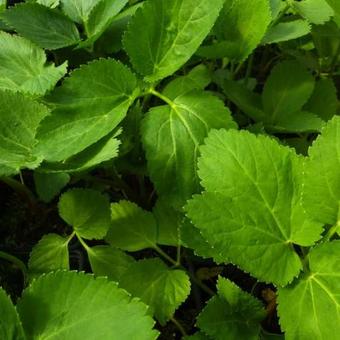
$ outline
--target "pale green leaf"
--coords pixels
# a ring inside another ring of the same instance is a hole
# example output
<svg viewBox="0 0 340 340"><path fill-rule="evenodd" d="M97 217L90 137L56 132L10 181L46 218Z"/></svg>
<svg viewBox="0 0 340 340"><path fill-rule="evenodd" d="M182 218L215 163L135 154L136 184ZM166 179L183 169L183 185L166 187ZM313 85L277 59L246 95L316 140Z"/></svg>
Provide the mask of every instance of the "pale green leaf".
<svg viewBox="0 0 340 340"><path fill-rule="evenodd" d="M113 59L100 59L86 65L74 71L64 82L61 87L57 88L48 99L50 103L55 105L55 109L49 117L43 122L38 134L39 143L37 148L47 161L52 162L64 160L85 149L111 132L123 119L130 105L137 95L137 80L128 68Z"/></svg>
<svg viewBox="0 0 340 340"><path fill-rule="evenodd" d="M310 273L305 273L300 279L295 281L289 286L284 288L280 288L278 292L278 311L280 319L280 324L285 334L285 339L290 340L300 340L311 339L320 340L327 339L336 340L340 331L340 288L339 284L340 270L340 241L332 241L334 242L322 244L311 251L308 256Z"/></svg>
<svg viewBox="0 0 340 340"><path fill-rule="evenodd" d="M18 36L9 34L4 32L0 32L0 88L29 93L35 95L42 95L53 88L56 84L58 80L64 76L67 70L67 62L57 67L52 63L47 63L45 54L43 50L27 40Z"/></svg>
<svg viewBox="0 0 340 340"><path fill-rule="evenodd" d="M60 0L62 9L65 14L66 15L75 22L79 23L79 24L87 22L89 15L92 10L100 1L101 0Z"/></svg>
<svg viewBox="0 0 340 340"><path fill-rule="evenodd" d="M60 1L61 0L33 0L33 2L36 2L40 4L51 8L55 8L59 5Z"/></svg>
<svg viewBox="0 0 340 340"><path fill-rule="evenodd" d="M110 207L108 199L102 193L89 189L72 189L63 194L60 199L58 206L60 215L66 223L72 226L74 230L78 235L87 239L100 239L104 237L110 225Z"/></svg>
<svg viewBox="0 0 340 340"><path fill-rule="evenodd" d="M281 22L271 27L267 32L262 41L262 44L266 44L277 43L291 40L299 38L304 36L310 33L311 29L310 25L306 21L301 19L291 21L287 22Z"/></svg>
<svg viewBox="0 0 340 340"><path fill-rule="evenodd" d="M159 194L166 195L172 202L175 206L181 206L193 193L198 191L199 187L199 182L196 171L196 164L199 151L198 149L211 128L235 128L236 125L231 118L229 109L225 107L222 101L216 97L206 92L194 90L182 96L177 97L174 101L169 101L169 105L154 107L148 113L142 123L142 138L148 163L149 174Z"/></svg>
<svg viewBox="0 0 340 340"><path fill-rule="evenodd" d="M254 340L259 340L260 327L260 323L265 317L266 313L261 302L249 294L243 291L233 283L227 279L219 277L217 285L218 291L218 295L210 299L206 306L198 317L197 322L197 326L206 334L217 340L225 340L226 334L228 334L228 340L237 340L241 339Z"/></svg>
<svg viewBox="0 0 340 340"><path fill-rule="evenodd" d="M285 117L286 114L293 113L301 110L302 106L309 100L314 88L314 80L311 74L300 64L294 61L286 61L276 65L272 70L265 84L262 96L263 107L266 114L268 123L276 124L276 123L280 124L280 120Z"/></svg>
<svg viewBox="0 0 340 340"><path fill-rule="evenodd" d="M133 299L123 290L118 288L116 284L104 278L94 278L90 275L75 272L59 271L41 277L33 282L24 292L22 297L17 306L25 330L29 339L53 339L91 340L96 339L129 340L133 339L144 340L151 340L156 339L158 332L152 329L154 322L147 314L147 307L142 303Z"/></svg>
<svg viewBox="0 0 340 340"><path fill-rule="evenodd" d="M205 192L189 201L186 208L189 217L218 255L232 262L261 280L279 285L285 285L297 275L303 267L298 255L293 248L293 244L304 246L313 245L319 238L322 230L321 225L308 219L301 205L301 188L300 173L303 161L291 150L278 144L275 140L263 135L256 136L246 131L224 130L210 132L205 145L201 147L201 157L199 161L199 173Z"/></svg>
<svg viewBox="0 0 340 340"><path fill-rule="evenodd" d="M49 8L43 5L31 3L21 3L5 11L2 15L6 22L12 27L21 35L43 48L50 49L57 49L75 44L80 40L79 33L74 23L57 10Z"/></svg>
<svg viewBox="0 0 340 340"><path fill-rule="evenodd" d="M156 222L152 213L144 210L132 202L127 201L122 201L111 204L111 225L105 238L107 242L116 247L129 251L137 251L146 248L155 247L157 240L157 227Z"/></svg>
<svg viewBox="0 0 340 340"><path fill-rule="evenodd" d="M272 16L272 21L273 21L278 18L279 14L285 9L286 5L284 1L280 0L269 0Z"/></svg>
<svg viewBox="0 0 340 340"><path fill-rule="evenodd" d="M337 90L334 83L332 79L327 78L325 79L321 79L316 82L314 90L311 97L307 103L304 108L308 111L317 114L321 118L326 121L332 118L336 114L338 106Z"/></svg>
<svg viewBox="0 0 340 340"><path fill-rule="evenodd" d="M132 264L121 278L119 283L120 287L124 288L134 296L138 297L145 303L151 307L151 311L158 320L163 325L172 317L176 310L187 298L190 292L190 279L184 271L177 269L169 269L159 258L154 259L149 259L141 260Z"/></svg>
<svg viewBox="0 0 340 340"><path fill-rule="evenodd" d="M340 117L335 117L327 123L321 134L309 149L309 158L305 161L304 174L303 199L304 207L312 218L325 224L335 224L338 220L338 213L340 205Z"/></svg>
<svg viewBox="0 0 340 340"><path fill-rule="evenodd" d="M211 81L211 73L205 65L200 64L194 68L186 75L177 77L167 84L162 93L167 97L173 100L174 99L179 96L187 93L193 90L203 90Z"/></svg>
<svg viewBox="0 0 340 340"><path fill-rule="evenodd" d="M333 9L336 13L336 14L340 15L340 2L337 0L326 0L327 2Z"/></svg>
<svg viewBox="0 0 340 340"><path fill-rule="evenodd" d="M50 173L71 173L84 171L99 165L104 162L112 159L118 156L118 150L120 143L119 139L114 138L118 134L115 132L104 137L100 140L87 148L81 152L69 158L62 162L56 163L49 163L45 162L40 166L39 171Z"/></svg>
<svg viewBox="0 0 340 340"><path fill-rule="evenodd" d="M130 22L128 29L124 37L124 46L130 58L133 65L137 71L144 75L147 81L153 82L166 77L172 74L176 71L192 56L211 29L216 19L223 4L224 0L184 0L180 1L166 0L148 0L141 9L137 10L135 15Z"/></svg>
<svg viewBox="0 0 340 340"><path fill-rule="evenodd" d="M225 57L238 62L244 61L260 43L266 32L268 26L271 21L271 9L267 0L226 0L218 21L216 26L217 36L220 45L220 54L215 57Z"/></svg>
<svg viewBox="0 0 340 340"><path fill-rule="evenodd" d="M67 174L62 172L58 173L43 173L35 170L34 175L34 180L36 191L40 199L45 202L50 202L53 198L59 194L61 190L65 187L70 180L70 176Z"/></svg>
<svg viewBox="0 0 340 340"><path fill-rule="evenodd" d="M7 340L25 340L26 338L23 330L22 325L17 312L9 296L8 297L6 293L0 286L0 308L1 312L0 325L0 339Z"/></svg>
<svg viewBox="0 0 340 340"><path fill-rule="evenodd" d="M35 135L40 122L48 113L48 109L44 106L21 94L8 91L0 91L0 176L5 176L18 173L21 168L26 168L35 169L43 159L35 156L33 150L36 143Z"/></svg>
<svg viewBox="0 0 340 340"><path fill-rule="evenodd" d="M92 247L87 250L90 264L93 273L97 276L107 276L111 280L115 281L119 281L120 278L134 261L132 257L126 254L122 251L114 248L110 246L103 245L101 246L96 246Z"/></svg>
<svg viewBox="0 0 340 340"><path fill-rule="evenodd" d="M33 248L29 258L28 267L30 280L43 274L60 269L69 270L69 258L68 247L69 239L60 236L56 234L45 234L42 238Z"/></svg>
<svg viewBox="0 0 340 340"><path fill-rule="evenodd" d="M334 13L332 9L328 4L326 0L303 0L299 2L294 1L293 5L296 11L303 17L308 21L313 24L321 25L330 20Z"/></svg>

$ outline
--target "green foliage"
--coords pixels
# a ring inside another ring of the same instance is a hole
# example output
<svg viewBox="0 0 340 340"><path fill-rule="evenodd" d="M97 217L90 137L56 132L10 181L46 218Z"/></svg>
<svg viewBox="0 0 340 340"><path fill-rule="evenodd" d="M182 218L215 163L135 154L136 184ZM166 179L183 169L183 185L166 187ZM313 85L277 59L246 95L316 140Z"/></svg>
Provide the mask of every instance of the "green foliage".
<svg viewBox="0 0 340 340"><path fill-rule="evenodd" d="M203 340L335 339L339 338L340 214L340 125L338 91L340 68L340 8L337 0L48 0L0 1L0 307L0 340L61 339L127 339L146 340L175 338Z"/></svg>

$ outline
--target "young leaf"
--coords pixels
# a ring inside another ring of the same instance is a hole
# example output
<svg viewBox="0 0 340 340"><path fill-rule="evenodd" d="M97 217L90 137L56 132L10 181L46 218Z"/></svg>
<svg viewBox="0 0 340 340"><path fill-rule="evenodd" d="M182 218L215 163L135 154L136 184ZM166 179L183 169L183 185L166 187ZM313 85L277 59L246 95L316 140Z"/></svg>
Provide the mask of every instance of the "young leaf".
<svg viewBox="0 0 340 340"><path fill-rule="evenodd" d="M1 312L0 325L0 339L9 340L24 340L26 339L21 322L15 307L12 302L9 296L8 297L6 293L0 286L0 308Z"/></svg>
<svg viewBox="0 0 340 340"><path fill-rule="evenodd" d="M178 97L173 101L168 101L169 104L165 106L159 106L151 109L142 123L142 138L148 163L149 174L159 194L166 195L172 202L172 204L178 207L182 205L193 193L198 191L199 185L199 181L196 172L196 163L198 155L198 147L201 144L211 128L235 128L236 125L231 118L230 111L226 108L221 100L211 94L201 91L191 91L191 92Z"/></svg>
<svg viewBox="0 0 340 340"><path fill-rule="evenodd" d="M185 272L177 269L175 270L169 269L159 258L149 259L141 260L132 264L122 276L119 283L120 287L124 288L134 296L138 297L145 303L151 307L152 312L159 322L163 325L172 317L176 310L186 299L190 292L190 282L189 278Z"/></svg>
<svg viewBox="0 0 340 340"><path fill-rule="evenodd" d="M340 331L340 322L339 299L340 291L339 287L340 265L340 241L333 241L333 242L321 244L310 252L308 256L310 272L301 277L301 279L295 281L289 286L284 288L280 288L278 292L278 310L281 326L285 334L285 339L336 339L337 335Z"/></svg>
<svg viewBox="0 0 340 340"><path fill-rule="evenodd" d="M337 90L334 83L332 79L326 78L328 79L321 79L316 82L314 90L311 97L304 107L304 109L310 112L317 114L321 118L326 121L330 120L336 113L338 105Z"/></svg>
<svg viewBox="0 0 340 340"><path fill-rule="evenodd" d="M326 0L304 0L300 2L293 1L293 5L295 9L298 13L312 24L321 25L330 20L334 13L332 9L328 4Z"/></svg>
<svg viewBox="0 0 340 340"><path fill-rule="evenodd" d="M45 7L56 8L58 5L59 7L60 0L31 0L31 2L35 2L42 5L47 6ZM27 0L26 2L28 2Z"/></svg>
<svg viewBox="0 0 340 340"><path fill-rule="evenodd" d="M128 54L135 69L144 76L147 81L154 82L172 74L180 68L194 53L207 35L211 29L216 19L223 4L224 0L184 0L180 1L166 0L148 0L142 8L138 10L130 22L128 29L124 37L124 47Z"/></svg>
<svg viewBox="0 0 340 340"><path fill-rule="evenodd" d="M119 124L124 117L130 105L138 94L136 78L127 67L112 59L100 59L83 66L72 73L70 77L65 80L62 86L56 89L48 99L50 103L55 104L55 109L52 113L42 124L39 130L37 150L42 154L47 161L52 162L64 160L83 150L108 134Z"/></svg>
<svg viewBox="0 0 340 340"><path fill-rule="evenodd" d="M40 199L45 202L50 202L53 198L59 194L61 190L65 187L70 180L70 176L67 174L62 172L58 173L44 173L36 171L34 173L34 180L36 191Z"/></svg>
<svg viewBox="0 0 340 340"><path fill-rule="evenodd" d="M21 3L5 11L2 16L8 24L16 30L19 34L35 43L40 47L53 50L72 45L75 45L80 39L78 30L72 21L71 21L56 9L51 9L42 5L30 3Z"/></svg>
<svg viewBox="0 0 340 340"><path fill-rule="evenodd" d="M206 306L198 317L197 322L197 326L206 334L217 340L224 340L227 334L229 340L237 340L241 339L258 340L260 331L260 323L265 317L266 313L261 302L249 294L243 291L233 283L227 279L219 277L217 285L218 289L218 295L209 300Z"/></svg>
<svg viewBox="0 0 340 340"><path fill-rule="evenodd" d="M179 96L187 93L193 90L203 90L211 81L211 73L205 65L201 64L191 70L187 75L178 77L169 82L162 92L164 96L165 96L172 100Z"/></svg>
<svg viewBox="0 0 340 340"><path fill-rule="evenodd" d="M269 28L263 39L261 43L264 44L269 44L282 42L291 40L299 38L305 36L311 32L311 27L306 21L301 19L291 21L287 22L281 22Z"/></svg>
<svg viewBox="0 0 340 340"><path fill-rule="evenodd" d="M69 239L60 236L56 234L45 234L42 238L33 248L29 259L28 266L30 279L35 278L43 274L60 269L69 270L69 256L68 247Z"/></svg>
<svg viewBox="0 0 340 340"><path fill-rule="evenodd" d="M41 277L34 281L24 292L22 297L17 306L27 336L31 339L64 339L81 340L101 338L118 340L129 340L135 338L138 333L138 339L145 340L156 339L158 332L152 329L154 322L147 314L147 307L141 302L131 299L125 291L118 288L116 284L111 282L104 278L94 278L89 275L82 273L59 271Z"/></svg>
<svg viewBox="0 0 340 340"><path fill-rule="evenodd" d="M18 173L21 168L26 168L35 169L40 163L43 158L35 156L33 150L36 143L35 137L38 126L41 121L48 113L48 109L44 106L21 94L7 91L0 91L0 176L6 176Z"/></svg>
<svg viewBox="0 0 340 340"><path fill-rule="evenodd" d="M65 14L66 15L73 21L79 24L81 24L87 22L89 15L92 10L100 1L101 0L60 0L62 9Z"/></svg>
<svg viewBox="0 0 340 340"><path fill-rule="evenodd" d="M206 192L196 196L188 202L186 209L188 216L201 231L203 236L214 248L216 253L231 261L261 280L279 285L285 285L297 275L302 267L298 254L294 251L293 244L306 246L313 245L319 238L322 230L321 225L308 219L300 202L301 191L300 174L302 162L293 151L280 145L274 140L262 135L256 136L245 131L226 130L214 131L210 133L205 145L201 147L201 157L199 161L199 175Z"/></svg>
<svg viewBox="0 0 340 340"><path fill-rule="evenodd" d="M137 251L146 248L155 247L157 240L157 228L155 219L151 212L146 211L139 207L134 203L127 201L119 201L121 202L111 204L111 225L105 238L108 243L115 247L129 251Z"/></svg>
<svg viewBox="0 0 340 340"><path fill-rule="evenodd" d="M335 224L338 220L340 196L340 117L334 117L326 126L323 130L322 133L309 149L309 157L305 163L304 172L303 201L304 207L308 213L312 218L325 224Z"/></svg>
<svg viewBox="0 0 340 340"><path fill-rule="evenodd" d="M74 230L78 235L87 239L100 239L104 237L110 225L110 207L108 199L103 195L95 190L87 189L72 189L63 194L60 199L58 206L60 215L66 223L72 226Z"/></svg>
<svg viewBox="0 0 340 340"><path fill-rule="evenodd" d="M208 47L211 49L207 51L207 47L204 47L199 50L199 54L212 57L226 57L234 61L240 62L246 59L249 55L260 43L264 35L271 20L271 10L267 0L253 0L250 2L247 0L226 0L215 28L218 40L217 47L213 45Z"/></svg>
<svg viewBox="0 0 340 340"><path fill-rule="evenodd" d="M104 245L102 246L96 246L92 247L87 250L90 264L93 273L98 276L107 276L110 280L118 282L123 274L125 273L128 268L134 261L133 257L126 254L122 251L109 246Z"/></svg>
<svg viewBox="0 0 340 340"><path fill-rule="evenodd" d="M58 80L64 76L67 70L67 62L57 67L52 63L47 63L45 54L43 50L27 40L18 36L9 34L4 32L0 32L0 88L10 90L23 92L35 95L43 95L54 87Z"/></svg>

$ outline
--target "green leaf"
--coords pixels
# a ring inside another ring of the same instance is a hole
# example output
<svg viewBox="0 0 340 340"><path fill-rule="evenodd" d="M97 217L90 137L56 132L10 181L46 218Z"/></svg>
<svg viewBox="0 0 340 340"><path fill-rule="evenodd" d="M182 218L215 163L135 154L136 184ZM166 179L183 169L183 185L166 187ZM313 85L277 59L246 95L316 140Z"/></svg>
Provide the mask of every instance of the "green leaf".
<svg viewBox="0 0 340 340"><path fill-rule="evenodd" d="M268 0L253 0L250 2L247 0L226 0L215 28L218 40L217 49L215 45L210 46L211 53L217 58L226 57L234 61L239 62L244 61L260 43L265 34L268 26L271 21L271 11ZM206 47L204 47L198 52L206 51Z"/></svg>
<svg viewBox="0 0 340 340"><path fill-rule="evenodd" d="M326 0L327 2L333 9L339 16L340 14L340 4L338 0Z"/></svg>
<svg viewBox="0 0 340 340"><path fill-rule="evenodd" d="M100 239L104 237L110 225L110 206L107 198L99 192L89 189L72 189L63 194L60 199L58 206L60 215L65 222L72 226L75 232L81 237L88 239Z"/></svg>
<svg viewBox="0 0 340 340"><path fill-rule="evenodd" d="M134 263L134 259L130 256L126 254L122 251L109 246L104 245L102 246L96 246L92 247L87 250L90 264L92 270L95 275L100 276L107 276L111 280L115 281L119 281L121 277L126 271L131 264Z"/></svg>
<svg viewBox="0 0 340 340"><path fill-rule="evenodd" d="M7 91L0 91L0 176L6 176L18 173L20 169L25 168L35 169L43 159L34 155L34 147L36 143L35 137L38 126L41 121L48 113L48 109L44 106L21 94Z"/></svg>
<svg viewBox="0 0 340 340"><path fill-rule="evenodd" d="M26 0L26 2L35 2L42 5L47 6L45 7L56 8L58 5L59 7L60 0L34 0L28 1Z"/></svg>
<svg viewBox="0 0 340 340"><path fill-rule="evenodd" d="M309 158L305 161L304 174L303 199L304 207L310 216L316 220L326 224L335 224L338 220L338 215L340 204L340 117L335 117L327 123L321 134L309 149Z"/></svg>
<svg viewBox="0 0 340 340"><path fill-rule="evenodd" d="M183 217L182 214L175 210L167 200L163 198L159 198L156 203L153 209L153 214L156 222L157 228L157 244L177 247L180 242L179 238L181 221Z"/></svg>
<svg viewBox="0 0 340 340"><path fill-rule="evenodd" d="M284 286L300 272L302 264L292 245L311 246L320 238L321 225L308 219L301 204L301 174L302 160L290 149L280 145L274 140L262 135L256 136L246 131L224 130L210 132L205 145L201 147L201 157L199 161L199 173L205 192L189 201L186 207L187 215L200 230L203 236L214 248L217 254L232 262L261 280Z"/></svg>
<svg viewBox="0 0 340 340"><path fill-rule="evenodd" d="M197 332L193 335L184 337L183 340L212 340L211 337L209 337L202 332Z"/></svg>
<svg viewBox="0 0 340 340"><path fill-rule="evenodd" d="M101 59L90 63L72 72L71 76L65 80L62 86L56 89L48 99L56 107L51 116L44 120L38 134L39 143L37 149L47 161L52 162L64 160L83 150L96 142L111 132L123 119L130 105L138 94L136 78L127 67L112 59Z"/></svg>
<svg viewBox="0 0 340 340"><path fill-rule="evenodd" d="M101 0L60 0L62 9L65 14L66 15L75 22L79 23L79 24L87 22L90 13L93 9L100 1Z"/></svg>
<svg viewBox="0 0 340 340"><path fill-rule="evenodd" d="M169 104L165 106L159 106L151 109L143 120L141 129L142 133L142 138L148 163L149 174L159 194L167 196L176 207L182 206L186 199L199 190L199 181L196 172L196 163L198 155L198 147L201 144L211 128L235 128L236 125L231 118L229 109L225 107L222 101L216 97L208 93L201 91L191 91L191 92L177 98L173 101L167 100Z"/></svg>
<svg viewBox="0 0 340 340"><path fill-rule="evenodd" d="M325 121L329 120L336 114L338 105L337 90L334 83L332 79L327 78L321 79L316 82L314 90L309 100L306 104L304 108L308 111L316 114Z"/></svg>
<svg viewBox="0 0 340 340"><path fill-rule="evenodd" d="M193 90L203 90L211 81L211 73L205 65L201 64L193 68L188 74L183 76L177 77L167 84L163 91L163 95L173 100L177 97L181 95L185 94Z"/></svg>
<svg viewBox="0 0 340 340"><path fill-rule="evenodd" d="M132 202L122 200L120 202L111 204L111 225L105 238L108 243L115 247L129 251L137 251L146 248L152 248L156 245L157 239L157 229L156 222L152 213L144 210Z"/></svg>
<svg viewBox="0 0 340 340"><path fill-rule="evenodd" d="M22 325L17 312L9 296L8 297L6 293L0 286L0 308L1 312L0 325L0 338L4 340L25 340L26 338L23 330Z"/></svg>
<svg viewBox="0 0 340 340"><path fill-rule="evenodd" d="M25 331L30 339L61 339L84 340L96 339L99 335L102 339L129 340L137 337L141 340L148 340L157 338L158 332L152 329L154 322L150 317L146 315L147 307L142 303L130 298L124 290L118 288L116 284L111 282L104 278L94 278L89 275L82 273L59 271L41 277L33 282L24 292L22 297L17 306Z"/></svg>
<svg viewBox="0 0 340 340"><path fill-rule="evenodd" d="M301 19L291 21L287 22L281 22L271 27L267 32L262 41L262 44L269 44L282 42L291 40L299 38L304 36L310 33L311 29L310 25L306 21Z"/></svg>
<svg viewBox="0 0 340 340"><path fill-rule="evenodd" d="M62 172L60 173L44 173L36 171L34 173L34 180L36 191L40 199L45 202L50 202L53 198L59 194L61 190L65 187L70 180L70 176L67 174Z"/></svg>
<svg viewBox="0 0 340 340"><path fill-rule="evenodd" d="M124 37L124 47L128 54L135 69L144 76L147 81L154 82L172 74L180 68L194 53L207 35L211 29L216 19L223 4L224 0L184 0L180 1L166 0L161 1L153 0L148 0L142 8L138 10L130 22L128 29Z"/></svg>
<svg viewBox="0 0 340 340"><path fill-rule="evenodd" d="M334 13L332 9L328 4L326 0L304 0L300 2L294 1L293 5L296 11L304 18L312 24L321 25L330 20Z"/></svg>
<svg viewBox="0 0 340 340"><path fill-rule="evenodd" d="M228 79L224 79L222 85L223 90L229 100L230 100L242 110L245 114L256 122L260 122L265 120L265 114L262 107L261 98L259 94L252 92L244 85L238 82L233 81Z"/></svg>
<svg viewBox="0 0 340 340"><path fill-rule="evenodd" d="M187 298L190 292L190 282L189 278L185 272L177 269L175 270L169 269L159 258L149 259L141 260L132 264L121 278L119 283L120 287L124 288L134 296L138 297L145 303L151 307L152 312L159 322L163 325L172 317L176 310Z"/></svg>
<svg viewBox="0 0 340 340"><path fill-rule="evenodd" d="M28 266L30 279L36 278L42 274L61 269L69 270L69 259L68 244L70 239L62 237L56 234L45 234L42 238L33 248L29 259Z"/></svg>
<svg viewBox="0 0 340 340"><path fill-rule="evenodd" d="M314 80L311 74L300 64L294 61L285 61L275 66L272 71L265 84L262 96L263 107L266 114L267 124L282 126L288 120L286 115L295 113L301 110L301 109L311 96L314 88Z"/></svg>
<svg viewBox="0 0 340 340"><path fill-rule="evenodd" d="M313 339L317 340L326 339L336 339L337 335L340 331L340 316L339 301L340 291L339 287L340 265L340 241L332 241L334 242L321 244L310 252L308 256L310 271L287 287L278 289L278 310L281 326L285 334L285 339Z"/></svg>
<svg viewBox="0 0 340 340"><path fill-rule="evenodd" d="M2 16L8 24L16 30L19 34L35 43L40 47L53 50L72 45L75 45L80 39L78 31L74 23L58 11L39 4L27 3L23 3L10 8L3 13Z"/></svg>
<svg viewBox="0 0 340 340"><path fill-rule="evenodd" d="M197 322L197 326L206 334L217 340L224 340L227 333L228 335L228 340L237 340L241 339L258 340L261 327L260 322L265 318L266 314L261 302L249 294L243 291L233 283L227 279L219 277L217 285L218 289L218 295L209 300L206 306L198 317Z"/></svg>
<svg viewBox="0 0 340 340"><path fill-rule="evenodd" d="M49 173L71 173L84 171L99 165L104 162L112 159L118 156L120 141L114 137L118 135L118 132L113 132L103 138L76 155L72 156L64 161L59 163L49 163L45 162L40 166L39 170Z"/></svg>
<svg viewBox="0 0 340 340"><path fill-rule="evenodd" d="M59 79L63 77L67 71L67 62L57 67L52 63L47 63L45 54L43 50L27 40L18 36L9 34L4 32L0 32L0 88L14 91L18 91L36 95L42 95L53 88Z"/></svg>
<svg viewBox="0 0 340 340"><path fill-rule="evenodd" d="M115 17L122 9L127 4L128 0L101 0L91 11L88 19L86 23L86 32L88 39L78 45L81 47L89 46L95 42L103 33L109 26Z"/></svg>

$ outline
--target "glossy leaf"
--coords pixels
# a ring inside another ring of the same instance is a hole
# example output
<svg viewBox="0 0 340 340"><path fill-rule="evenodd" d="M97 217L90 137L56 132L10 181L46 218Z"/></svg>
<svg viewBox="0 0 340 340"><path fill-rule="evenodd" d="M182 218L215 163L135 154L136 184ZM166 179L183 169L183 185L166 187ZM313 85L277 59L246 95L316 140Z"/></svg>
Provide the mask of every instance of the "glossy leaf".
<svg viewBox="0 0 340 340"><path fill-rule="evenodd" d="M124 45L133 65L138 72L145 76L146 81L154 82L170 75L176 71L191 57L207 35L211 29L222 7L224 0L184 0L180 1L166 0L161 1L153 0L148 0L141 9L137 10L136 14L130 22L128 29L124 37ZM143 30L139 29L143 26Z"/></svg>
<svg viewBox="0 0 340 340"><path fill-rule="evenodd" d="M158 193L167 196L175 206L180 206L194 193L198 191L199 187L199 181L196 172L196 163L198 155L198 149L211 128L235 128L236 125L231 118L229 110L224 106L222 101L213 95L200 91L194 91L176 98L173 102L169 100L169 105L159 106L151 109L142 123L142 138L148 163L149 173Z"/></svg>
<svg viewBox="0 0 340 340"><path fill-rule="evenodd" d="M55 109L49 117L43 122L38 135L39 143L37 148L47 161L52 162L60 161L68 158L90 146L111 132L120 123L137 94L137 82L135 77L127 67L112 59L100 59L73 71L70 77L65 80L61 87L57 88L48 99L50 103L55 105Z"/></svg>
<svg viewBox="0 0 340 340"><path fill-rule="evenodd" d="M60 215L66 223L73 227L74 230L78 235L87 239L100 239L104 237L110 225L110 208L108 199L99 192L89 189L72 189L63 194L60 199L58 206Z"/></svg>
<svg viewBox="0 0 340 340"><path fill-rule="evenodd" d="M117 340L129 340L138 334L138 339L145 340L155 339L158 332L152 329L154 322L150 317L146 316L147 308L143 303L131 299L125 291L118 288L116 284L108 281L104 278L94 278L89 275L82 273L59 271L41 277L32 283L24 292L22 297L17 306L25 331L29 339L43 339L50 338L59 339L88 340L96 338L100 334L102 338Z"/></svg>
<svg viewBox="0 0 340 340"><path fill-rule="evenodd" d="M301 189L301 183L299 171L302 162L293 151L280 145L275 141L263 135L256 136L244 131L238 132L233 130L227 131L211 131L205 145L201 147L201 157L199 161L199 174L205 191L188 202L186 209L189 217L197 228L201 230L203 236L214 248L217 254L224 256L226 261L230 260L262 281L272 282L278 285L285 285L297 275L302 268L301 262L292 245L294 244L306 246L314 244L319 238L322 230L320 225L308 219L300 203Z"/></svg>
<svg viewBox="0 0 340 340"><path fill-rule="evenodd" d="M119 283L120 287L124 288L134 296L138 297L145 303L150 306L152 312L161 324L165 324L173 315L175 311L186 299L190 292L190 279L184 271L177 269L170 269L159 259L148 259L141 260L132 264L121 278Z"/></svg>

